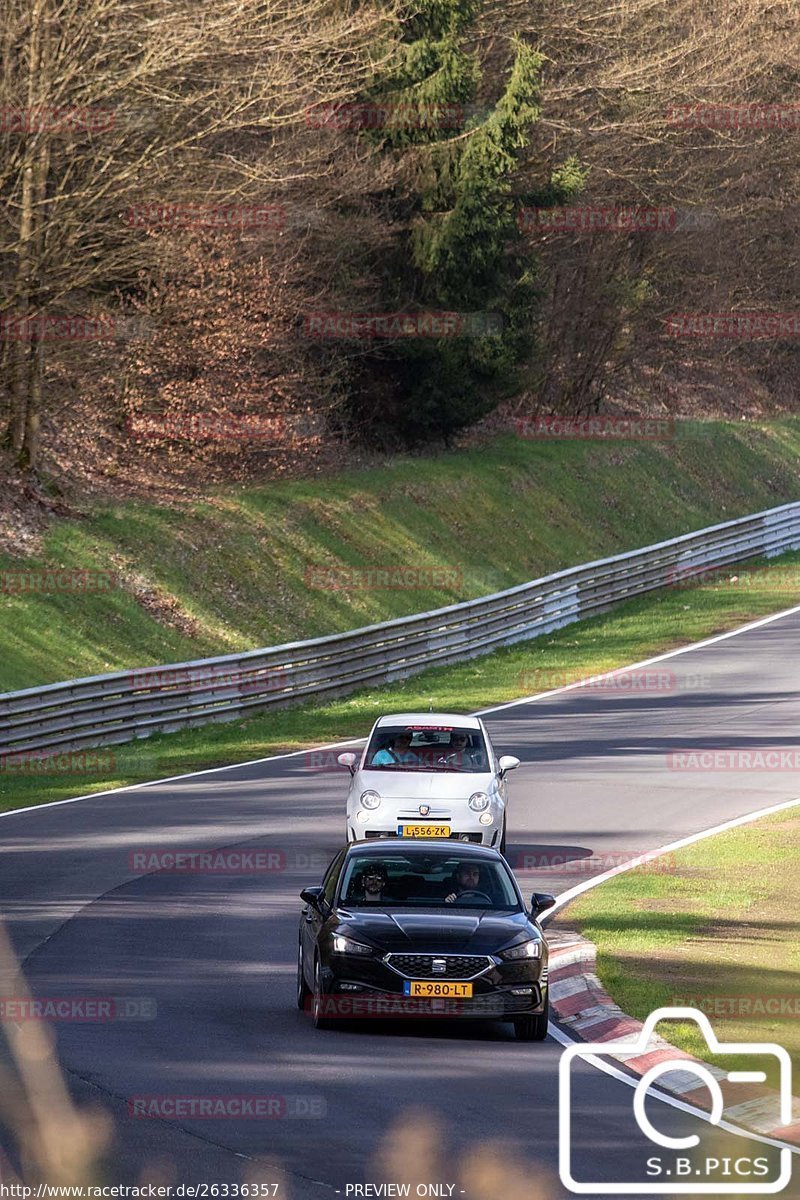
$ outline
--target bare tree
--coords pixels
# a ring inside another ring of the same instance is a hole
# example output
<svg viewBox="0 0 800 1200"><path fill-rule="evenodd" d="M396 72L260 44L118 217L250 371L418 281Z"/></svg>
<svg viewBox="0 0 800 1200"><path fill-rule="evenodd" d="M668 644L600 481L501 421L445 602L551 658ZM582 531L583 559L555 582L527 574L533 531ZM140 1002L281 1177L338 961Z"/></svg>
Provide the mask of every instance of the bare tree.
<svg viewBox="0 0 800 1200"><path fill-rule="evenodd" d="M160 247L137 227L136 206L154 202L215 204L279 202L287 189L315 180L324 161L311 138L294 138L309 105L349 97L376 67L376 47L393 20L389 6L343 5L327 0L220 0L212 6L182 0L7 0L0 17L0 45L4 66L0 90L0 189L4 202L0 228L0 313L4 319L6 372L9 396L4 424L20 466L33 471L38 461L45 352L58 327L41 320L60 314L97 315L114 287L136 279Z"/></svg>

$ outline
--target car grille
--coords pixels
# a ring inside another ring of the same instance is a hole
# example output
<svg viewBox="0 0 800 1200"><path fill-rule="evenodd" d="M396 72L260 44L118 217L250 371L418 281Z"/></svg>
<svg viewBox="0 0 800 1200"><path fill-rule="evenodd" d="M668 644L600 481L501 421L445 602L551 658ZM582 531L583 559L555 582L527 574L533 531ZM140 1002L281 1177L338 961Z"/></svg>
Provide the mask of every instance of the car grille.
<svg viewBox="0 0 800 1200"><path fill-rule="evenodd" d="M467 979L475 977L493 963L487 956L440 954L435 955L425 954L402 954L392 953L387 956L386 961L393 969L409 978L444 979ZM444 959L446 966L445 972L433 972L433 958Z"/></svg>

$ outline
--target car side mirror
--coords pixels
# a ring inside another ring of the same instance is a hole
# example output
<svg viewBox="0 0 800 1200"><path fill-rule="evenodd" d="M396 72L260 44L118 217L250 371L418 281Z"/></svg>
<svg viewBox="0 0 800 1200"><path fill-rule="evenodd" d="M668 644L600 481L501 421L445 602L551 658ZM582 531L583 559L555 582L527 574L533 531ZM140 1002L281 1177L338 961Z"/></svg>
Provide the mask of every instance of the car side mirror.
<svg viewBox="0 0 800 1200"><path fill-rule="evenodd" d="M324 902L323 898L324 890L322 886L306 887L300 893L300 897L304 902L312 907L317 911L322 912Z"/></svg>
<svg viewBox="0 0 800 1200"><path fill-rule="evenodd" d="M531 915L536 919L544 912L553 907L556 903L555 897L551 894L534 892L531 897Z"/></svg>
<svg viewBox="0 0 800 1200"><path fill-rule="evenodd" d="M520 764L520 760L513 756L502 756L499 760L498 764L499 770L499 774L501 778L508 772L517 768Z"/></svg>
<svg viewBox="0 0 800 1200"><path fill-rule="evenodd" d="M355 774L355 767L358 757L354 752L346 752L338 755L337 757L337 761L340 766L347 768L352 776Z"/></svg>

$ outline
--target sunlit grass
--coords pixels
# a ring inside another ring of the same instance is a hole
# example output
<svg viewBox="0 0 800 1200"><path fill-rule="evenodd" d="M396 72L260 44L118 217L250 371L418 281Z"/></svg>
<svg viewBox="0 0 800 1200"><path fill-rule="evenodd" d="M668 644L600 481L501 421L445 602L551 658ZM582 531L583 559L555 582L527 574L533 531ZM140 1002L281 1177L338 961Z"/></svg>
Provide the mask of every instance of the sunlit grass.
<svg viewBox="0 0 800 1200"><path fill-rule="evenodd" d="M796 1066L800 1063L800 873L800 808L794 808L702 841L674 854L674 873L644 868L617 876L580 897L565 910L561 921L574 925L598 947L598 973L603 984L624 1011L642 1020L658 1007L683 1003L707 1011L720 1041L776 1042L790 1051ZM675 1045L702 1058L711 1058L695 1024L686 1023L662 1030ZM782 1015L757 1010L782 999L792 1001L795 1011ZM735 1065L745 1070L745 1059Z"/></svg>
<svg viewBox="0 0 800 1200"><path fill-rule="evenodd" d="M0 594L0 692L113 670L227 653L340 631L486 594L549 572L796 499L800 418L766 422L681 423L675 440L660 442L536 442L505 436L484 447L427 458L399 458L379 468L314 479L213 491L206 500L175 508L139 503L92 504L85 519L55 522L39 558L19 562L0 556L0 569L62 566L118 572L120 586L102 594ZM341 567L438 567L449 571L443 586L391 589L308 587L306 569L318 565Z"/></svg>

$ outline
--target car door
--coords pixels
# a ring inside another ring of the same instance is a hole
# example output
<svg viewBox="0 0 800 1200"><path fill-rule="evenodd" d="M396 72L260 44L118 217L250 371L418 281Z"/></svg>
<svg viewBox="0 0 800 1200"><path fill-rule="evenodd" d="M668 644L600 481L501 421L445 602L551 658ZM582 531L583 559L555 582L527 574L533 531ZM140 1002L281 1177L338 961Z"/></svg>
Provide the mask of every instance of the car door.
<svg viewBox="0 0 800 1200"><path fill-rule="evenodd" d="M311 982L311 975L316 947L321 929L332 909L340 872L346 851L343 849L332 861L323 879L323 905L328 910L323 914L311 905L305 905L302 911L301 932L305 970L307 982Z"/></svg>

